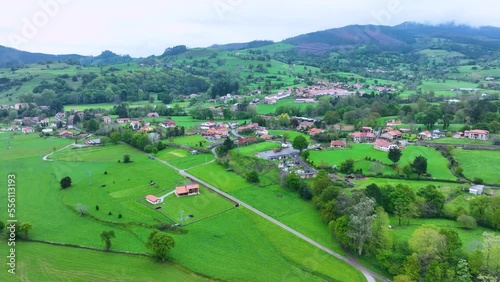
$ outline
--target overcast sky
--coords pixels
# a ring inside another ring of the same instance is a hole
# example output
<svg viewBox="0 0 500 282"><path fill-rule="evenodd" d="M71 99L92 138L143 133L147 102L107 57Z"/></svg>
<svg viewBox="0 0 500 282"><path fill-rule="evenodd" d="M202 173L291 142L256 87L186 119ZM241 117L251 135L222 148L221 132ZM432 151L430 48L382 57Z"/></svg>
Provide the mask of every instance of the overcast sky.
<svg viewBox="0 0 500 282"><path fill-rule="evenodd" d="M8 46L27 51L60 54L78 53L84 55L98 55L104 50L110 50L119 54L127 54L136 57L162 54L167 47L184 44L190 47L204 47L214 44L251 41L256 39L280 41L286 38L305 33L353 24L371 24L396 25L406 21L434 24L444 23L453 21L459 24L500 26L500 1L484 0L345 0L291 0L287 1L277 0L138 0L24 0L20 1L4 1L0 13L0 45Z"/></svg>

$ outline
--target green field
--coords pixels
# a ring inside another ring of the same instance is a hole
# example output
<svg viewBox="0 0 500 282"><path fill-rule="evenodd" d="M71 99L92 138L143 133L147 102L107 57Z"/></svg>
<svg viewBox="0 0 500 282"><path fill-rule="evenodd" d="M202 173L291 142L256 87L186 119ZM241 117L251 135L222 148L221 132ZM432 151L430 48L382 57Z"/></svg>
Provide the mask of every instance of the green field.
<svg viewBox="0 0 500 282"><path fill-rule="evenodd" d="M63 147L72 141L61 139L42 139L32 135L19 135L10 140L12 149L1 155L0 170L5 180L9 171L17 174L17 220L33 224L30 237L34 239L68 243L98 248L104 247L98 235L104 230L113 230L116 234L112 248L120 251L148 252L144 244L153 227L162 222L168 222L168 218L140 202L146 194L162 195L171 191L174 185L187 183L175 171L157 161L149 159L146 154L124 145L113 145L75 150L68 148L54 154L51 161L42 161L41 156ZM334 279L340 281L363 281L363 276L358 271L257 215L243 208L236 208L198 222L183 227L184 233L171 233L177 244L170 254L173 269L166 267L160 273L181 281L190 281L198 279L191 271L221 280L268 281L292 280L305 281L321 281ZM108 280L109 275L102 272L110 267L104 260L123 265L134 264L139 268L130 267L113 275L117 281L126 276L135 281L149 281L149 270L156 270L160 265L147 259L131 257L105 253L66 251L54 246L33 247L33 255L19 258L18 265L30 265L26 269L28 277L44 277L66 280L69 274L75 280L91 278ZM179 199L166 197L165 205L170 205L172 215L178 215L180 209L184 209L184 215L193 214L195 219L231 208L232 204L202 189L202 196ZM62 192L59 186L60 177L70 175L74 184ZM227 172L222 168L226 175L235 175L235 179L227 179L227 186L247 182L238 176ZM89 216L80 216L73 208L78 204L86 206ZM325 238L332 240L327 228L324 224L320 233L312 226L314 234L325 234ZM0 205L6 206L6 189L0 191ZM133 162L126 164L119 162L125 154L129 154ZM10 134L0 134L0 144L7 144ZM0 210L0 218L6 218L6 210ZM52 256L54 260L42 260L43 256ZM159 187L148 185L152 179ZM94 263L102 264L100 268L93 268ZM270 206L273 202L269 201L265 204ZM54 263L61 267L51 267ZM310 211L316 213L311 205ZM213 163L202 168L217 164ZM99 210L94 209L99 204Z"/></svg>
<svg viewBox="0 0 500 282"><path fill-rule="evenodd" d="M188 150L182 149L170 148L166 148L158 153L156 157L166 161L177 167L181 169L186 169L201 165L214 160L214 156L210 153L192 155Z"/></svg>
<svg viewBox="0 0 500 282"><path fill-rule="evenodd" d="M431 140L428 142L437 143L455 144L460 145L488 145L486 146L492 145L491 141L487 141L479 140L464 138L458 138L444 137L446 138L442 138Z"/></svg>
<svg viewBox="0 0 500 282"><path fill-rule="evenodd" d="M277 103L273 105L269 104L258 104L257 107L257 113L260 114L274 114L277 108L281 106L293 106L301 108L299 109L304 109L309 105L316 108L316 104L296 103L294 99L290 98L286 98L281 100L277 101Z"/></svg>
<svg viewBox="0 0 500 282"><path fill-rule="evenodd" d="M67 247L47 245L42 243L23 242L16 245L16 254L18 258L17 271L15 275L8 274L5 265L0 274L0 281L88 281L157 281L158 277L167 277L171 281L211 281L210 279L197 275L177 263L169 262L162 264L156 263L150 258L142 256L109 253L97 251ZM8 254L6 241L2 239L0 243L1 254Z"/></svg>
<svg viewBox="0 0 500 282"><path fill-rule="evenodd" d="M208 141L203 137L199 135L192 135L190 136L186 136L174 138L169 139L166 143L171 143L179 145L184 145L189 146L194 148L199 147L200 142L205 142L204 146L207 146L213 143L209 141Z"/></svg>
<svg viewBox="0 0 500 282"><path fill-rule="evenodd" d="M294 138L298 136L302 136L306 138L307 141L310 141L310 136L301 132L289 130L268 130L268 133L271 135L281 136L285 133L289 133L289 137L288 142L293 142Z"/></svg>
<svg viewBox="0 0 500 282"><path fill-rule="evenodd" d="M259 187L247 182L245 179L233 172L227 172L224 167L216 163L206 165L188 171L192 174L247 203L290 226L291 227L342 254L344 253L337 241L334 241L326 224L322 222L317 211L312 202L304 201L295 193L284 189L276 184L276 179L274 180L275 184L265 187Z"/></svg>
<svg viewBox="0 0 500 282"><path fill-rule="evenodd" d="M281 147L281 143L269 142L262 142L260 143L254 144L247 146L242 146L235 148L231 150L231 153L235 153L240 154L246 156L254 156L260 152L272 150L276 148Z"/></svg>
<svg viewBox="0 0 500 282"><path fill-rule="evenodd" d="M453 154L456 159L464 169L464 175L471 180L475 178L482 178L485 183L500 185L500 151L480 150L472 150L454 149Z"/></svg>
<svg viewBox="0 0 500 282"><path fill-rule="evenodd" d="M392 162L387 158L388 153L373 149L373 146L369 144L353 144L351 148L339 150L315 151L311 151L310 158L316 165L324 164L338 166L347 159L352 159L356 161L355 165L355 169L363 168L363 172L368 173L370 162L366 161L364 157L369 157L380 161L388 165ZM438 152L434 149L420 146L407 146L402 152L402 156L398 164L401 166L413 161L417 156L421 155L428 159L428 166L427 171L432 174L432 178L440 179L455 180L456 178L447 167L448 161ZM384 174L396 174L395 170L391 167L386 166L384 169Z"/></svg>

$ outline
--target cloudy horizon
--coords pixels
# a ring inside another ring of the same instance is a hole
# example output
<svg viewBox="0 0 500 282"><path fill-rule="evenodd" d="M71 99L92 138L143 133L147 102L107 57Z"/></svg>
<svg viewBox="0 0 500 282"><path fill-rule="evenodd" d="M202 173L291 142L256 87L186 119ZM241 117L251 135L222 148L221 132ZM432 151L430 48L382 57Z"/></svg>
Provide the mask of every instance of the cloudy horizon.
<svg viewBox="0 0 500 282"><path fill-rule="evenodd" d="M348 2L321 0L311 0L306 3L275 2L259 0L186 0L179 2L164 3L151 0L136 1L132 0L113 1L81 0L27 0L15 2L11 1L0 11L0 45L27 51L54 54L77 54L98 56L103 50L110 50L118 54L139 57L162 54L165 48L183 44L190 48L199 47L207 47L211 45L264 40L280 41L301 34L355 24L376 24L393 26L408 21L434 25L452 22L474 26L500 26L500 18L496 14L500 7L500 3L482 0L472 1L388 0L352 0Z"/></svg>

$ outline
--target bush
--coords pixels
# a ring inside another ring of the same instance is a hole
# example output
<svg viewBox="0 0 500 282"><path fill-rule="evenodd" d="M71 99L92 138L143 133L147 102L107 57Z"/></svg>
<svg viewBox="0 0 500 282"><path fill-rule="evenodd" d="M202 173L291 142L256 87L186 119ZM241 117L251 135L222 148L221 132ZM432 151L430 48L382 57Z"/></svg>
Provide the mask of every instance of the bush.
<svg viewBox="0 0 500 282"><path fill-rule="evenodd" d="M68 176L64 177L60 180L60 185L62 189L65 189L71 186L72 182L71 178Z"/></svg>
<svg viewBox="0 0 500 282"><path fill-rule="evenodd" d="M123 158L123 162L126 163L130 163L131 161L131 159L129 155L124 155Z"/></svg>
<svg viewBox="0 0 500 282"><path fill-rule="evenodd" d="M476 184L482 184L484 182L482 178L476 177L473 179L473 182Z"/></svg>
<svg viewBox="0 0 500 282"><path fill-rule="evenodd" d="M461 224L462 226L463 227L467 229L471 229L477 226L477 223L475 218L474 217L463 214L457 218L457 222Z"/></svg>
<svg viewBox="0 0 500 282"><path fill-rule="evenodd" d="M261 180L259 180L259 176L257 172L256 171L252 171L247 174L247 181L251 182L252 183L257 183Z"/></svg>

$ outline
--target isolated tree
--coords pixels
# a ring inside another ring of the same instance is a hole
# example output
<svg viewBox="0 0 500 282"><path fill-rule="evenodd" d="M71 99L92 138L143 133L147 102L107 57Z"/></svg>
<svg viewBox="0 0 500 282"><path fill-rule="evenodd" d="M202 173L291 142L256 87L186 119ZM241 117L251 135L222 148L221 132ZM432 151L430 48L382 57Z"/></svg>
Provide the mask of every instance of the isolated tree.
<svg viewBox="0 0 500 282"><path fill-rule="evenodd" d="M175 246L175 242L173 238L167 234L156 230L150 234L146 243L146 246L154 252L154 256L159 259L163 261L167 258L169 251Z"/></svg>
<svg viewBox="0 0 500 282"><path fill-rule="evenodd" d="M423 174L425 174L427 171L427 160L426 158L422 156L419 156L415 158L415 159L411 165L411 166L416 173L420 176Z"/></svg>
<svg viewBox="0 0 500 282"><path fill-rule="evenodd" d="M351 214L349 218L349 227L348 236L352 239L353 245L358 251L358 255L362 255L364 246L372 237L372 223L375 217L374 213L375 201L372 199L364 197L355 205L350 209Z"/></svg>
<svg viewBox="0 0 500 282"><path fill-rule="evenodd" d="M62 189L65 189L71 186L72 181L70 177L68 176L64 177L60 180L60 185Z"/></svg>
<svg viewBox="0 0 500 282"><path fill-rule="evenodd" d="M294 172L290 172L285 178L284 184L285 188L286 188L292 191L297 191L300 189L301 185L301 180L299 176Z"/></svg>
<svg viewBox="0 0 500 282"><path fill-rule="evenodd" d="M152 152L155 156L158 152L158 148L157 147L153 147L151 150L151 154Z"/></svg>
<svg viewBox="0 0 500 282"><path fill-rule="evenodd" d="M124 155L123 158L123 162L126 163L130 163L131 161L130 155Z"/></svg>
<svg viewBox="0 0 500 282"><path fill-rule="evenodd" d="M303 150L307 148L308 144L308 143L305 137L301 135L300 135L296 137L295 137L292 143L292 147L297 150L298 150L302 153Z"/></svg>
<svg viewBox="0 0 500 282"><path fill-rule="evenodd" d="M401 151L400 149L395 147L391 147L389 150L388 154L388 158L392 161L394 166L396 165L396 164L400 159L402 155Z"/></svg>
<svg viewBox="0 0 500 282"><path fill-rule="evenodd" d="M110 250L112 245L111 240L111 239L115 238L115 234L113 230L109 230L111 231L103 231L100 236L101 238L101 240L105 242L105 250L108 251Z"/></svg>

